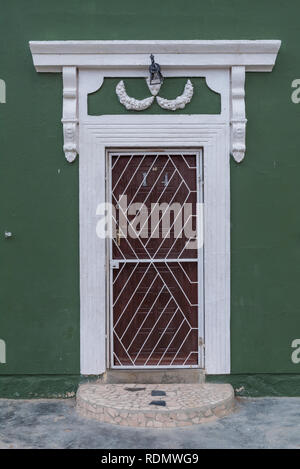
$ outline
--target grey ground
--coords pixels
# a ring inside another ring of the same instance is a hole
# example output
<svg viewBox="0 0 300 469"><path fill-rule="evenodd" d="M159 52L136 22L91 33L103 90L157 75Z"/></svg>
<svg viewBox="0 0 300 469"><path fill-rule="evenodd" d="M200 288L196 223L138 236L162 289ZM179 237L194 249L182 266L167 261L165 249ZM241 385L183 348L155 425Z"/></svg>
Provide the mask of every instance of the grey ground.
<svg viewBox="0 0 300 469"><path fill-rule="evenodd" d="M29 401L0 399L0 449L7 448L65 448L128 449L132 448L153 449L171 449L234 448L300 448L300 398L261 398L259 399L243 399L238 401L236 410L230 415L211 423L174 429L150 429L123 427L100 423L80 417L76 414L74 400L35 400Z"/></svg>

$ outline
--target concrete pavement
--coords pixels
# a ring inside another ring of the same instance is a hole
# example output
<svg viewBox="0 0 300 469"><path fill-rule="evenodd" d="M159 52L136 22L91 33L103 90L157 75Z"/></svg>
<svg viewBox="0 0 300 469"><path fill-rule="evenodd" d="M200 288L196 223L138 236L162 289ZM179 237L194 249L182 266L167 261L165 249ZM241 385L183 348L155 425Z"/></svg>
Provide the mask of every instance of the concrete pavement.
<svg viewBox="0 0 300 469"><path fill-rule="evenodd" d="M238 399L236 410L231 414L214 422L188 427L169 429L153 429L125 427L102 423L82 418L75 412L75 400L33 400L29 401L0 399L0 449L7 448L65 448L128 449L132 448L153 449L190 449L213 448L300 448L300 398L262 398L258 399Z"/></svg>

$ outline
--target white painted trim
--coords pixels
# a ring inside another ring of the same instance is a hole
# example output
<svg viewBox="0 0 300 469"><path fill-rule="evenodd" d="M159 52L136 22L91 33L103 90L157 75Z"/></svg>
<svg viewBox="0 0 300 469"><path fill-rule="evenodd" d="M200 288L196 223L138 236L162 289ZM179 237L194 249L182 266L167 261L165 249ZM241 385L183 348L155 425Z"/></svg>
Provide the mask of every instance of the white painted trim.
<svg viewBox="0 0 300 469"><path fill-rule="evenodd" d="M246 124L244 94L245 71L272 71L281 41L51 41L47 42L31 42L30 46L36 70L44 72L63 72L64 79L63 114L69 120L64 122L66 159L73 160L74 152L79 149L80 197L80 252L81 338L81 374L100 374L106 370L106 277L107 273L106 242L96 236L96 209L98 204L106 200L105 187L105 175L106 149L130 147L189 148L203 148L204 162L204 239L205 247L204 260L205 276L204 280L205 298L205 367L208 374L230 374L230 187L229 154L231 149L237 162L244 158ZM148 77L149 53L155 53L165 78L179 76L190 77L203 76L210 88L221 94L221 115L186 115L179 114L139 115L125 114L121 115L87 116L87 95L99 89L105 77ZM68 133L69 124L74 124Z"/></svg>
<svg viewBox="0 0 300 469"><path fill-rule="evenodd" d="M245 66L247 71L272 71L281 42L277 40L258 40L254 41L244 40L177 40L173 41L157 40L133 41L30 41L30 47L37 71L55 72L60 71L62 66L68 66L102 68L114 68L141 69L148 70L150 53L156 54L156 61L162 65L163 71L173 69L181 70L192 67L196 69L200 67L208 68L239 66Z"/></svg>

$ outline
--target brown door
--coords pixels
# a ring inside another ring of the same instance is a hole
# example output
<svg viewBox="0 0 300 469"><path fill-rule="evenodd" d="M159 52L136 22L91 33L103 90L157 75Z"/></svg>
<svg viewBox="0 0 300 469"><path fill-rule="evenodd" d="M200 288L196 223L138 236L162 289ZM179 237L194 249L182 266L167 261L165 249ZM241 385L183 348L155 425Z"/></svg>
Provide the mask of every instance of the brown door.
<svg viewBox="0 0 300 469"><path fill-rule="evenodd" d="M109 154L111 177L111 201L114 207L113 216L114 228L111 243L111 358L113 367L183 367L200 366L199 330L202 314L202 292L198 289L202 282L202 263L199 255L200 247L196 239L197 221L197 202L202 202L202 195L198 181L202 173L201 152L173 151L161 152L113 152Z"/></svg>

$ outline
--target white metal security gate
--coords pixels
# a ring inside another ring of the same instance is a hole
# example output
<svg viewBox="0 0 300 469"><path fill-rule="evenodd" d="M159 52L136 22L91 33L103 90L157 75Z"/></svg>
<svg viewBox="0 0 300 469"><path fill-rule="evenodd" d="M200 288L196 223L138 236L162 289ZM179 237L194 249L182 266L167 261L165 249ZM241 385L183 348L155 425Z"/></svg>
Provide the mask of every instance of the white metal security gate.
<svg viewBox="0 0 300 469"><path fill-rule="evenodd" d="M109 192L112 205L113 235L110 242L110 334L111 368L180 368L203 367L203 264L202 221L203 185L202 154L201 150L125 151L108 152L108 167L110 178Z"/></svg>

